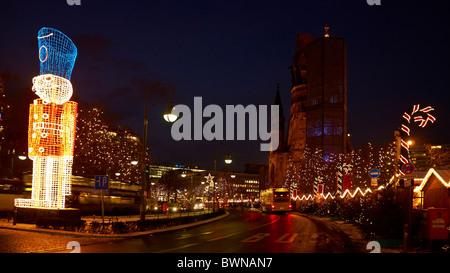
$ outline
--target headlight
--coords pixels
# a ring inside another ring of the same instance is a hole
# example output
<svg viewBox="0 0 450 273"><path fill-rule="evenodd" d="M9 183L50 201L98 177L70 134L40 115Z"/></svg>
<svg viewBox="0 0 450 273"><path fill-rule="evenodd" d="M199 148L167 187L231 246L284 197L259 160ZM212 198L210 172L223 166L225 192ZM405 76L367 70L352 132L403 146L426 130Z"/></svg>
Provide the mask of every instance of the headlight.
<svg viewBox="0 0 450 273"><path fill-rule="evenodd" d="M174 206L173 211L177 211L177 208L175 207Z"/></svg>

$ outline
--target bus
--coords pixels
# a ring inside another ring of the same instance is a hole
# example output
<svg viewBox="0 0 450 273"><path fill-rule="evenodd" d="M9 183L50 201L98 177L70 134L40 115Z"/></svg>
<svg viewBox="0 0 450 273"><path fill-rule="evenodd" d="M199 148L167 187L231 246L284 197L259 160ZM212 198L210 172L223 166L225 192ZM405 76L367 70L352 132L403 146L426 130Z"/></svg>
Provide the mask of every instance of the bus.
<svg viewBox="0 0 450 273"><path fill-rule="evenodd" d="M104 190L104 207L106 215L123 215L138 214L140 209L140 186L110 179L110 187L108 190ZM71 175L71 195L66 197L66 208L77 208L81 210L82 215L96 215L101 214L101 191L94 189L95 179L92 177L86 177ZM28 188L28 194L31 195L32 179L32 174L25 174L23 177L23 182L26 190Z"/></svg>
<svg viewBox="0 0 450 273"><path fill-rule="evenodd" d="M292 205L291 207L291 202L290 198L289 189L285 188L271 188L261 191L260 197L261 203L261 212L287 212L291 211Z"/></svg>

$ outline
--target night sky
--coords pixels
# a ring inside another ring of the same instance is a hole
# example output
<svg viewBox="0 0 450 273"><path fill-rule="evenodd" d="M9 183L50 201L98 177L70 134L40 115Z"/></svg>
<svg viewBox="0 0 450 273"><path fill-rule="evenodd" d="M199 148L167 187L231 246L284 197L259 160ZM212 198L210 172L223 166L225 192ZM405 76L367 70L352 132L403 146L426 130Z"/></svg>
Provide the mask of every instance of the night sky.
<svg viewBox="0 0 450 273"><path fill-rule="evenodd" d="M145 91L155 82L164 82L174 89L174 104L183 104L193 107L193 96L202 96L204 107L209 104L228 105L270 105L274 101L277 83L279 83L286 121L289 117L291 78L289 67L292 63L297 33L308 33L317 38L324 35L323 27L328 23L331 36L345 38L347 50L348 110L348 129L355 147L369 141L380 146L392 138L394 130L401 125L401 114L415 103L434 106L437 121L423 130L414 124L412 133L419 143L443 144L450 143L449 76L450 53L448 8L444 1L393 1L381 0L381 6L369 6L365 0L226 1L201 0L193 1L141 1L81 0L81 6L69 6L65 0L41 1L17 1L3 1L0 5L0 72L6 80L6 95L16 104L14 110L30 103L36 97L31 90L31 79L39 74L37 31L43 26L57 28L71 38L79 50L72 76L75 98L87 102L102 102L105 106L105 111L117 115L117 124L130 126L142 136ZM214 149L218 151L218 170L223 168L222 160L228 148L234 160L233 169L240 172L248 162L268 163L268 153L259 151L260 141L173 141L170 134L171 124L166 123L160 118L165 109L164 104L151 109L149 117L149 146L152 157L164 163L197 165L203 168L212 168ZM160 88L150 99L150 103L167 98L166 89ZM209 119L204 117L203 124Z"/></svg>

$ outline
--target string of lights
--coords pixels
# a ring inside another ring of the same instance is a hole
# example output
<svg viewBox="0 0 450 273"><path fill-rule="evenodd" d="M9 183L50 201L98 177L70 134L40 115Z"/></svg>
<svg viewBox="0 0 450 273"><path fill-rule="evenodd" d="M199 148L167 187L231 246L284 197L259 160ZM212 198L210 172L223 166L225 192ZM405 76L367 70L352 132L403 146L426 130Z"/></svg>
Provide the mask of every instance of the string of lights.
<svg viewBox="0 0 450 273"><path fill-rule="evenodd" d="M359 196L364 196L368 194L366 193L372 193L372 190L369 188L363 191L361 188L357 187L353 192L353 193L349 190L347 189L341 194L335 196L330 191L326 194L321 193L312 195L310 195L312 194L293 197L292 200L294 201L301 200L299 201L308 200L312 200L317 197L325 200L339 198L353 198ZM381 189L383 188L378 188Z"/></svg>
<svg viewBox="0 0 450 273"><path fill-rule="evenodd" d="M337 182L336 173L339 167L346 163L352 166L352 175L351 182L354 187L366 188L370 187L371 180L367 172L374 168L379 169L381 173L378 181L387 181L395 174L395 141L390 141L381 147L377 147L369 142L346 155L331 155L332 160L324 161L320 151L318 150L312 151L306 146L304 155L305 159L301 162L296 162L289 160L287 164L285 187L290 187L291 191L296 190L300 196L303 195L313 194L314 188L314 182L317 176L323 177L323 192L337 192Z"/></svg>
<svg viewBox="0 0 450 273"><path fill-rule="evenodd" d="M80 108L77 125L77 137L75 145L74 170L74 174L89 177L97 175L115 175L117 179L123 182L134 184L139 183L142 177L142 171L138 164L131 164L141 158L142 144L140 137L129 128L123 129L116 128L108 120L104 111L98 106L83 104ZM146 159L147 166L150 166L150 159L147 154Z"/></svg>

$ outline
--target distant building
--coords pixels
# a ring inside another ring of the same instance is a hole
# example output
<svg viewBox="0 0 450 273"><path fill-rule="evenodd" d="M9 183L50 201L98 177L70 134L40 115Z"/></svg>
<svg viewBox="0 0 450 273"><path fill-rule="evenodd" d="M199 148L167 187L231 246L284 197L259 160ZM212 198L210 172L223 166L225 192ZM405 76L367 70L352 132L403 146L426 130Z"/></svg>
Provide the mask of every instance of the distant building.
<svg viewBox="0 0 450 273"><path fill-rule="evenodd" d="M243 201L253 201L258 198L259 198L260 194L260 175L258 174L238 173L234 173L234 177L229 180L228 184L227 197L228 201L234 201L232 202Z"/></svg>
<svg viewBox="0 0 450 273"><path fill-rule="evenodd" d="M178 181L180 186L183 181L197 189L201 186L202 191L197 191L196 196L204 198L206 200L210 199L215 193L221 200L233 202L254 200L259 197L261 176L268 167L264 164L247 164L246 166L252 173L237 173L229 171L222 171L204 170L181 165L169 165L151 164L149 171L149 180L152 185L158 185L165 174L171 176L174 181ZM217 190L214 192L214 185L209 185L204 177L211 173Z"/></svg>
<svg viewBox="0 0 450 273"><path fill-rule="evenodd" d="M149 174L148 178L151 180L152 179L161 179L164 174L168 172L176 170L183 171L199 172L203 172L206 170L202 170L197 168L192 168L182 165L171 165L155 164L151 164L148 169L149 169Z"/></svg>
<svg viewBox="0 0 450 273"><path fill-rule="evenodd" d="M425 145L417 145L411 146L409 150L409 154L411 161L415 166L415 169L419 171L424 171L430 168L450 168L450 144L444 144L440 145L429 145L428 150Z"/></svg>
<svg viewBox="0 0 450 273"><path fill-rule="evenodd" d="M244 173L251 174L258 174L259 176L259 180L260 190L263 190L270 187L269 184L269 168L268 164L258 163L247 163L246 165L245 163L245 168Z"/></svg>
<svg viewBox="0 0 450 273"><path fill-rule="evenodd" d="M24 151L26 150L26 146L21 145L25 142L18 136L17 130L12 130L12 118L13 112L11 111L11 107L7 99L6 95L4 83L0 75L0 178L8 178L19 177L20 173L25 170L26 165L22 161L19 165L17 156L24 155ZM15 167L13 161L16 161Z"/></svg>
<svg viewBox="0 0 450 273"><path fill-rule="evenodd" d="M0 76L0 154L4 153L6 140L5 137L6 129L5 122L7 114L9 110L9 106L6 100L6 97L4 89L4 84L2 79Z"/></svg>

